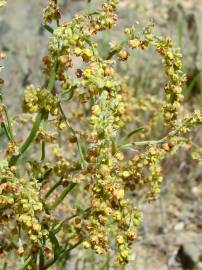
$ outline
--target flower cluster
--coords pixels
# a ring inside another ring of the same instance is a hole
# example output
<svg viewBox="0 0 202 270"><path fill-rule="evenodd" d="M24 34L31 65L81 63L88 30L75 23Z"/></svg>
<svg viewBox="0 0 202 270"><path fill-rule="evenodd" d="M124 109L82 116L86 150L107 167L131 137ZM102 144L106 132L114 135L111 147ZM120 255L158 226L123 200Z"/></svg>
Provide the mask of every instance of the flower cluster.
<svg viewBox="0 0 202 270"><path fill-rule="evenodd" d="M187 114L184 118L181 124L179 124L176 130L176 133L179 135L183 135L190 131L194 128L202 124L202 112L201 110L197 110L193 112L195 113L189 114Z"/></svg>
<svg viewBox="0 0 202 270"><path fill-rule="evenodd" d="M98 254L109 251L110 235L116 234L119 263L125 263L129 260L131 240L136 238L136 230L141 218L140 213L125 196L127 187L133 190L138 185L150 187L147 196L148 201L155 199L160 190L160 185L162 181L161 168L161 160L173 149L165 145L148 147L146 151L135 156L132 162L128 161L122 152L117 152L116 139L120 131L126 123L136 119L133 114L136 110L144 110L152 104L153 121L147 129L148 136L159 114L155 109L157 101L150 99L142 101L138 100L139 104L138 108L131 106L131 115L125 113L128 99L132 102L133 98L126 85L121 84L117 79L113 66L113 60L105 60L101 58L98 49L98 44L92 41L92 35L107 28L111 28L118 18L114 13L116 6L111 0L102 6L102 11L92 15L78 15L69 23L57 27L52 36L49 48L50 55L45 58L46 71L50 71L56 57L58 57L59 67L57 74L57 78L61 83L62 88L77 94L79 102L86 103L92 114L89 118L90 132L85 132L86 148L85 162L82 163L83 172L88 182L86 188L91 195L90 200L90 210L86 215L83 225L87 232L83 246L87 248L92 247ZM154 47L163 58L163 62L165 66L165 72L168 77L168 82L165 87L166 101L164 108L164 121L174 127L180 105L182 101L181 86L185 78L181 71L181 53L173 47L171 40L154 36L151 32L151 24L140 34L136 33L134 29L126 29L130 49L139 48L144 49L150 46ZM111 56L116 53L120 61L126 61L130 53L120 45L114 44L112 48ZM79 69L74 67L73 57L81 57L84 63L84 67ZM72 81L66 72L69 68L75 68L75 73L77 79ZM83 91L79 92L82 87Z"/></svg>
<svg viewBox="0 0 202 270"><path fill-rule="evenodd" d="M110 239L110 235L117 234L117 245L119 253L117 260L121 263L125 263L128 262L130 254L130 245L132 235L136 235L136 229L140 221L139 213L125 197L124 184L119 174L120 169L119 166L120 161L123 157L121 155L117 155L114 150L113 141L116 137L118 129L122 126L121 115L124 111L121 95L119 95L120 90L120 86L113 82L110 92L104 91L101 93L97 104L93 105L92 110L92 115L90 119L93 128L90 139L91 144L88 150L86 159L88 163L87 171L91 180L89 184L88 189L92 195L91 200L91 206L92 206L89 219L87 223L87 228L89 235L89 239L84 242L85 247L91 246L97 253L102 253L109 250L108 244Z"/></svg>
<svg viewBox="0 0 202 270"><path fill-rule="evenodd" d="M181 70L182 66L180 50L174 48L171 39L155 36L152 32L152 22L141 33L133 28L125 29L127 48L125 44L111 44L111 50L105 60L101 55L95 34L113 27L118 19L116 12L118 0L106 0L97 12L77 14L70 22L61 23L57 1L51 1L43 11L45 29L51 33L48 53L43 59L44 66L43 71L48 77L48 87L28 86L24 93L23 111L30 114L37 113L30 133L20 147L15 139L12 122L3 103L0 107L0 113L4 113L5 120L2 126L8 141L5 150L7 160L0 161L0 213L2 232L6 232L6 226L10 225L17 239L23 243L18 253L24 256L27 250L33 250L29 265L39 264L39 269L46 269L58 261L65 260L70 251L82 242L84 248L91 248L98 254L106 253L113 249L117 251L117 261L121 264L126 264L130 258L132 242L137 238L137 229L141 221L142 216L135 200L131 199L130 194L134 191L147 201L155 200L160 191L160 186L163 178L162 174L161 161L189 141L185 136L196 126L202 124L202 111L197 111L180 121L177 116L183 99L182 86L185 77ZM116 60L126 61L130 54L130 49L145 49L152 46L162 57L168 80L165 87L165 101L149 96L134 96L133 89L116 72ZM159 123L170 124L164 130L156 131ZM29 155L23 155L31 145L35 146ZM57 26L54 30L49 24L55 20ZM161 139L151 140L151 137L165 136ZM77 192L70 193L77 186ZM159 113L163 107L163 116Z"/></svg>
<svg viewBox="0 0 202 270"><path fill-rule="evenodd" d="M35 179L31 179L28 181L22 178L17 178L16 173L16 168L14 167L9 168L7 161L2 160L0 163L0 206L1 204L0 212L1 226L9 228L17 235L18 235L20 231L20 236L23 242L28 236L31 246L38 246L42 237L46 232L42 227L40 218L38 214L42 213L43 207L39 194L40 186ZM30 246L25 242L26 249L30 249Z"/></svg>
<svg viewBox="0 0 202 270"><path fill-rule="evenodd" d="M149 47L155 48L158 54L162 57L165 70L168 80L164 88L165 92L165 96L166 102L164 105L163 110L165 121L165 123L171 126L175 126L180 107L183 100L182 89L182 84L185 82L186 78L182 71L182 56L180 50L173 47L172 39L168 38L164 38L157 36L152 33L153 23L151 22L142 32L138 32L135 28L125 28L125 34L127 35L129 48L134 49L139 48L143 50ZM122 48L122 46L118 44L113 44L112 48L112 52L116 53L118 57L121 61L126 61L129 55L127 50Z"/></svg>
<svg viewBox="0 0 202 270"><path fill-rule="evenodd" d="M73 56L80 57L86 65L82 70L77 68L75 72L77 79L76 84L76 88L83 87L85 92L78 95L81 103L85 103L91 100L91 115L89 119L91 133L87 135L87 152L85 158L84 169L87 162L85 173L89 183L86 188L91 193L91 209L88 215L88 219L84 222L87 233L85 242L83 243L84 247L92 247L98 254L109 251L110 234L117 234L117 245L119 252L118 259L120 263L125 263L129 260L131 240L136 239L136 230L141 218L139 211L125 198L124 185L119 171L120 155L116 155L113 141L115 140L119 130L124 126L123 114L125 113L125 106L121 94L121 90L120 83L116 79L115 73L112 65L113 61L101 59L97 48L97 44L91 40L92 35L111 27L116 22L117 17L114 13L118 1L108 1L102 6L102 10L96 14L91 16L81 15L76 16L70 23L62 25L55 30L49 46L50 55L45 58L46 69L50 70L55 57L58 56L59 66L57 74L57 79L62 82L63 89L69 87L71 81L66 72L69 68L73 68L72 60Z"/></svg>
<svg viewBox="0 0 202 270"><path fill-rule="evenodd" d="M27 88L24 92L24 99L23 110L26 112L33 113L37 112L42 111L48 112L53 115L57 115L58 113L58 100L57 96L55 96L46 89L41 89L41 88L31 85L27 87Z"/></svg>
<svg viewBox="0 0 202 270"><path fill-rule="evenodd" d="M162 181L161 168L161 162L165 157L166 151L162 148L158 146L150 146L145 152L135 155L134 157L127 165L126 170L123 174L123 178L125 178L126 186L132 190L136 190L141 187L145 187L148 186L149 190L146 194L147 199L150 201L156 199L156 198L160 191L160 185Z"/></svg>
<svg viewBox="0 0 202 270"><path fill-rule="evenodd" d="M68 75L66 71L74 66L72 59L74 56L79 57L86 63L90 61L96 60L96 56L94 50L96 50L96 44L92 40L92 36L103 30L109 29L116 23L117 19L115 12L118 1L116 0L109 0L103 5L101 10L92 15L82 14L76 15L72 21L68 23L64 23L55 29L52 37L50 42L49 49L50 55L43 58L43 60L46 67L46 72L50 71L51 68L54 62L55 57L57 57L59 62L59 67L57 71L57 78L62 84L63 89L70 89L73 83ZM81 78L82 72L80 69L74 70L77 78Z"/></svg>
<svg viewBox="0 0 202 270"><path fill-rule="evenodd" d="M119 0L107 0L102 6L101 12L91 18L90 23L95 34L97 30L98 31L102 31L107 29L111 29L113 27L117 20L117 14L115 13Z"/></svg>
<svg viewBox="0 0 202 270"><path fill-rule="evenodd" d="M50 0L48 6L45 8L44 8L43 12L44 22L49 23L50 23L55 20L56 21L60 19L61 17L59 9L56 3L52 0Z"/></svg>

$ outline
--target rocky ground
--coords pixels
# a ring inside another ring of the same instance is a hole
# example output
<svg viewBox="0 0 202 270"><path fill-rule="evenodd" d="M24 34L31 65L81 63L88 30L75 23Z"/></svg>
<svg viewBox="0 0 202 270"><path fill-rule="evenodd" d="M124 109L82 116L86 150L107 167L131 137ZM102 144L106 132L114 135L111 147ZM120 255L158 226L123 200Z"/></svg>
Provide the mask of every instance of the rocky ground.
<svg viewBox="0 0 202 270"><path fill-rule="evenodd" d="M165 180L160 198L154 204L142 206L144 210L144 219L140 234L140 240L134 247L134 258L126 269L147 270L202 270L202 172L190 158L183 153L180 157L175 157L164 164L165 172ZM19 112L20 96L25 86L31 83L42 84L44 79L41 73L41 59L47 50L48 36L44 31L41 24L42 19L41 10L46 1L42 0L19 0L9 1L9 5L0 13L0 47L8 53L4 64L5 68L3 74L6 84L5 98L10 111ZM200 28L202 24L202 0L181 0L177 1L161 0L123 0L120 5L121 22L115 33L119 34L120 26L130 25L137 21L143 23L151 17L157 22L158 31L174 37L177 43L182 46L185 57L185 66L190 75L194 73L200 74L202 63L202 32ZM86 1L78 1L62 0L61 4L65 18L71 18L75 11L79 11ZM130 76L135 69L128 67L128 71ZM200 143L201 139L198 133L196 140Z"/></svg>

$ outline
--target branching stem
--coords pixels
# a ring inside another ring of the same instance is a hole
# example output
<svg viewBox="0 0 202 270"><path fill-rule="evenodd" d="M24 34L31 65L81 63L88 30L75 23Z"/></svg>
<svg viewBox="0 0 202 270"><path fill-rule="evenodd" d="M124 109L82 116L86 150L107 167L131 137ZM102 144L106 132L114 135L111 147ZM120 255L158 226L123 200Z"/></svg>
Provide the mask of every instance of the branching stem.
<svg viewBox="0 0 202 270"><path fill-rule="evenodd" d="M22 145L19 150L19 152L17 155L13 155L10 160L9 165L10 166L12 166L16 164L18 160L22 155L29 147L34 140L38 131L42 121L47 118L47 116L46 112L42 111L43 112L38 112L34 123L30 133L25 141ZM58 67L58 61L56 60L51 70L50 77L47 89L51 92L53 90L55 82L57 69Z"/></svg>

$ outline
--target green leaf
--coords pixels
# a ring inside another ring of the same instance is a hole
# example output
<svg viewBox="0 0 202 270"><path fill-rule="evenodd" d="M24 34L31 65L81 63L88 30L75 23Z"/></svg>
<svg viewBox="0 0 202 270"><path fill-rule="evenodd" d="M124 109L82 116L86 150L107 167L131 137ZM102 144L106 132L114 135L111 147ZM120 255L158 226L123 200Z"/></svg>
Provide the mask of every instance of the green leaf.
<svg viewBox="0 0 202 270"><path fill-rule="evenodd" d="M78 183L73 183L73 182L71 183L65 188L61 194L56 200L53 204L49 209L52 210L56 208L64 199L67 195L77 184Z"/></svg>
<svg viewBox="0 0 202 270"><path fill-rule="evenodd" d="M60 95L61 99L61 101L68 101L73 97L74 93L74 90L78 87L76 86L72 87L71 88L67 90L63 90Z"/></svg>
<svg viewBox="0 0 202 270"><path fill-rule="evenodd" d="M29 256L23 265L20 269L21 270L26 270L32 261L33 259L34 258L30 256L30 258Z"/></svg>
<svg viewBox="0 0 202 270"><path fill-rule="evenodd" d="M145 130L145 128L144 127L140 127L138 128L137 128L131 131L127 136L127 138L128 138L134 135L135 134Z"/></svg>
<svg viewBox="0 0 202 270"><path fill-rule="evenodd" d="M39 269L43 269L44 265L44 254L42 248L40 249L39 258Z"/></svg>
<svg viewBox="0 0 202 270"><path fill-rule="evenodd" d="M57 239L55 235L51 230L49 233L49 238L52 244L54 253L54 258L57 258L61 252L61 248Z"/></svg>
<svg viewBox="0 0 202 270"><path fill-rule="evenodd" d="M52 27L46 24L43 24L43 26L49 33L53 34L54 30Z"/></svg>

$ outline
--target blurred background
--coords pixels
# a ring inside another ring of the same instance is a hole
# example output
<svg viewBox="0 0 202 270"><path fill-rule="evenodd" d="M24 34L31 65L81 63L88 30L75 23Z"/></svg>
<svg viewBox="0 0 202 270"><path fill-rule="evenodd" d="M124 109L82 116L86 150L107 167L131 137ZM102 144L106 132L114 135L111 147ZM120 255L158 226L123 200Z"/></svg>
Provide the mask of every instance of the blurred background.
<svg viewBox="0 0 202 270"><path fill-rule="evenodd" d="M133 257L126 269L143 270L191 270L202 269L202 170L199 164L191 159L190 151L181 151L180 154L164 162L164 181L159 199L150 205L141 205L144 212L143 224L140 229L138 242L134 245ZM119 13L120 21L112 33L105 32L100 38L101 42L100 49L102 54L107 54L109 40L118 40L124 27L136 24L145 25L151 17L156 24L155 32L173 38L176 46L182 48L184 59L184 70L187 74L188 79L184 89L186 111L193 111L193 109L202 107L202 0L122 0L119 6ZM5 83L5 99L11 112L20 113L21 95L25 87L31 83L39 86L45 82L41 71L42 63L42 56L46 54L49 35L43 30L41 9L46 5L47 0L8 0L8 6L0 11L0 46L7 54L7 58L4 62L5 67L2 73ZM128 76L128 80L135 93L158 95L163 85L160 60L149 50L147 53L134 53L130 58L127 64L119 64L117 68L121 74ZM100 264L95 264L96 257L79 251L74 262L67 266L67 269L115 269L110 264L111 257L103 258ZM69 20L78 11L89 8L87 1L59 0L64 20ZM197 129L192 135L195 142L202 147L202 130ZM102 1L91 1L92 8Z"/></svg>

